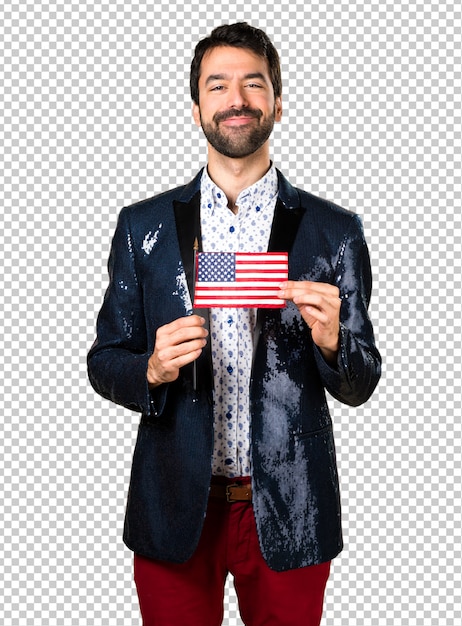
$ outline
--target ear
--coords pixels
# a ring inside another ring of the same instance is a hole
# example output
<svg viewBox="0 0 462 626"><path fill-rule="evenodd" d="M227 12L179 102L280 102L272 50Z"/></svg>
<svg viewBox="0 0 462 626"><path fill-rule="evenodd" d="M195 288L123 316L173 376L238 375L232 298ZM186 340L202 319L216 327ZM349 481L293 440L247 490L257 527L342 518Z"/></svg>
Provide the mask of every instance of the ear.
<svg viewBox="0 0 462 626"><path fill-rule="evenodd" d="M200 128L202 124L201 125L200 113L200 109L199 105L194 102L193 101L192 109L192 113L195 124Z"/></svg>
<svg viewBox="0 0 462 626"><path fill-rule="evenodd" d="M282 97L280 96L275 99L275 122L280 122L282 117L283 110L282 105Z"/></svg>

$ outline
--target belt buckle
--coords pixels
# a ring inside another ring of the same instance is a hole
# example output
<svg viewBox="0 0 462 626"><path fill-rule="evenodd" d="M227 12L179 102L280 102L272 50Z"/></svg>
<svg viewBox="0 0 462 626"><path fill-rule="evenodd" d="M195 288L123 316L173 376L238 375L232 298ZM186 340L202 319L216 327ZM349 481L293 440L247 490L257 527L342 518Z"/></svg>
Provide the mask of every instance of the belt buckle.
<svg viewBox="0 0 462 626"><path fill-rule="evenodd" d="M226 502L231 503L237 502L237 500L233 498L233 496L230 489L235 488L240 486L237 483L233 483L228 485L227 484L225 493L226 497Z"/></svg>

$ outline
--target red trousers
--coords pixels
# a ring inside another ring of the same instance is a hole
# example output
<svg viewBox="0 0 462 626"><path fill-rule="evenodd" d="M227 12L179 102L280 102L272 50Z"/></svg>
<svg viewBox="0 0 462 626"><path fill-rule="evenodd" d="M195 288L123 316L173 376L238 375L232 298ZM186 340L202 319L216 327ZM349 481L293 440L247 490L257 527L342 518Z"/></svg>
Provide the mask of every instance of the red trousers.
<svg viewBox="0 0 462 626"><path fill-rule="evenodd" d="M182 565L151 560L135 555L135 579L144 626L221 626L223 618L223 606L225 581L228 573L232 573L242 619L246 626L319 626L321 620L325 587L329 574L330 562L284 572L275 572L266 565L260 551L252 505L247 502L227 503L223 500L210 498L202 535L198 547L191 559Z"/></svg>

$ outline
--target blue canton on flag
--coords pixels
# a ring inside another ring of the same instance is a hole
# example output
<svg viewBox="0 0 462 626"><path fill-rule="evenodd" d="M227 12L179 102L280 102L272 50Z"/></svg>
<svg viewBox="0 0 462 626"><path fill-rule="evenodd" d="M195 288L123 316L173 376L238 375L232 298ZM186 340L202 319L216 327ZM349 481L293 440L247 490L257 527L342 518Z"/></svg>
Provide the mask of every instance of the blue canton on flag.
<svg viewBox="0 0 462 626"><path fill-rule="evenodd" d="M200 262L198 266L198 282L202 282L206 281L213 282L226 282L235 280L235 255L232 253L215 253L211 254L200 254Z"/></svg>

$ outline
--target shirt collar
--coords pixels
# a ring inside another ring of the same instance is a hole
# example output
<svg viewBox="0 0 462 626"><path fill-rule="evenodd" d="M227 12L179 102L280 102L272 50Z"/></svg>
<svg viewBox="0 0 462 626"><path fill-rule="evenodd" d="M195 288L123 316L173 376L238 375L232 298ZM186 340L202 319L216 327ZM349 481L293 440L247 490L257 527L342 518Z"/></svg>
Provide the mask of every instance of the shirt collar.
<svg viewBox="0 0 462 626"><path fill-rule="evenodd" d="M259 203L262 209L278 194L278 178L276 168L272 161L270 168L263 177L250 186L239 193L236 204L240 209L249 204L254 205ZM203 171L201 182L201 195L207 197L207 207L213 216L216 209L227 207L228 204L226 195L212 180L209 176L207 166Z"/></svg>

